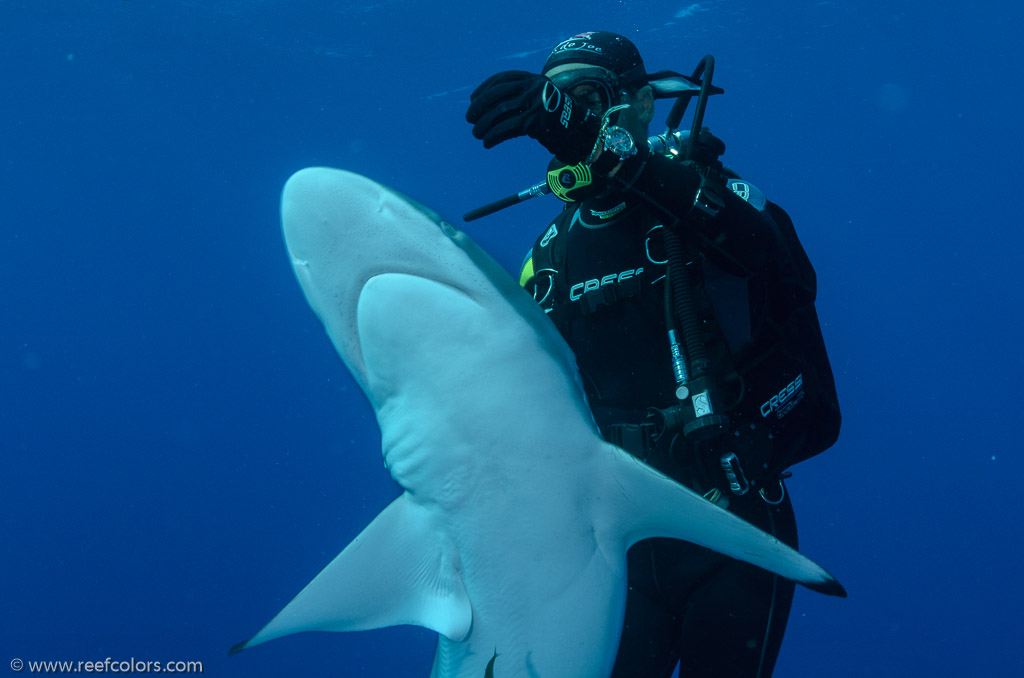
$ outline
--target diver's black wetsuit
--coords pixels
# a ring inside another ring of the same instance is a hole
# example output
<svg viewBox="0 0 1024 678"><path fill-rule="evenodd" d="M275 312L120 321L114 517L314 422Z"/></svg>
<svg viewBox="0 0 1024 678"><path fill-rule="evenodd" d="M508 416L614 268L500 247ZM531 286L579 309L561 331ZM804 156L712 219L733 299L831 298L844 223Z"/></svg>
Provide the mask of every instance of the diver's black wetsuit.
<svg viewBox="0 0 1024 678"><path fill-rule="evenodd" d="M793 509L777 478L761 478L756 474L773 452L755 403L744 403L742 381L735 378L737 364L757 360L765 302L771 286L779 234L773 219L730 192L724 190L725 206L713 221L688 218L700 177L694 169L660 156L630 160L630 165L648 162L632 189L567 208L537 240L524 267L520 281L549 312L576 355L592 410L605 436L658 469L796 548L797 536ZM679 540L653 539L636 544L628 554L629 588L625 623L614 677L669 677L681 657L681 676L770 676L781 644L793 596L794 584L764 570ZM643 423L649 407L666 408L676 403L666 330L664 229L678 219L677 230L690 245L690 269L712 372L725 386L732 426L724 435L702 444L685 441L682 435L654 438L622 425ZM770 504L754 489L739 497L732 493L718 460L725 451L736 451L751 479L775 504Z"/></svg>

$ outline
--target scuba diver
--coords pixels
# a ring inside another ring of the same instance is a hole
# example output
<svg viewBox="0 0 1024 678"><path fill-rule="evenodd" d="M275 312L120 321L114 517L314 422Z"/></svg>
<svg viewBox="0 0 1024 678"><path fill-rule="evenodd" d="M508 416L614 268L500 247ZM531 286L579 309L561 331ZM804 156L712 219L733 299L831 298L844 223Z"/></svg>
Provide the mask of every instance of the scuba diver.
<svg viewBox="0 0 1024 678"><path fill-rule="evenodd" d="M554 156L543 193L553 192L566 203L563 210L539 236L522 266L520 282L543 307L573 350L594 417L607 440L796 549L798 532L785 480L787 467L831 447L838 436L841 413L814 305L816 286L814 271L785 212L718 160L726 145L701 125L707 96L723 92L711 84L713 60L707 56L691 77L667 70L648 74L637 48L627 38L607 31L575 35L554 47L540 74L506 70L487 79L472 95L466 118L487 149L519 135L537 140ZM613 677L669 677L681 659L680 676L771 676L781 646L795 585L769 572L686 542L653 538L635 545L628 553L628 591L624 625ZM667 133L648 139L656 99L676 98ZM690 134L674 131L692 97L699 99Z"/></svg>

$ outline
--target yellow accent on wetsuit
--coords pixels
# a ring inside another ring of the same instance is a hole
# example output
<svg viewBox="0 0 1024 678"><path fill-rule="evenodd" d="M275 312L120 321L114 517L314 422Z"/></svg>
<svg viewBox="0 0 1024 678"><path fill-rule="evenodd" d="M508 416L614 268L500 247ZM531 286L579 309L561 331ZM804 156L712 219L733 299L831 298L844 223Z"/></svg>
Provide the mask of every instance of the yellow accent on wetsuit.
<svg viewBox="0 0 1024 678"><path fill-rule="evenodd" d="M524 262L520 272L519 283L521 287L525 287L529 279L533 277L534 273L532 254L531 253Z"/></svg>

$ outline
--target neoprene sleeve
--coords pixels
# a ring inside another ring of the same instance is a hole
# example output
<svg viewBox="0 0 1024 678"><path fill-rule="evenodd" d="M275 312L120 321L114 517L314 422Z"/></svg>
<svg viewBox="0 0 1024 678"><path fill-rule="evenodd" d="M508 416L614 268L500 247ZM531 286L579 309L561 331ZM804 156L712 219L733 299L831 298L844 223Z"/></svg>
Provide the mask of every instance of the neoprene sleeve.
<svg viewBox="0 0 1024 678"><path fill-rule="evenodd" d="M638 155L626 161L616 174L615 180L622 185L628 185L666 217L666 226L678 220L684 236L689 238L692 245L732 274L743 276L756 275L770 262L778 247L778 232L770 219L724 186L720 191L726 205L714 219L689 218L700 182L700 174L692 167L643 149Z"/></svg>

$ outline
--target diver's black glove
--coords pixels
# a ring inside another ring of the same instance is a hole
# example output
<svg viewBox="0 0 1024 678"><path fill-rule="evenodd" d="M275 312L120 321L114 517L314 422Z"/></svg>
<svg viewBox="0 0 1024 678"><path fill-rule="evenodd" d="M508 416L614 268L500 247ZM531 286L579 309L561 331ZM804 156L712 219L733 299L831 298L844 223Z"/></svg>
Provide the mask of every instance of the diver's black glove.
<svg viewBox="0 0 1024 678"><path fill-rule="evenodd" d="M721 168L722 164L719 160L719 156L725 153L726 147L725 143L720 139L712 134L708 127L702 127L697 139L692 159L699 164L715 168ZM690 142L689 138L683 145L684 158L686 147Z"/></svg>
<svg viewBox="0 0 1024 678"><path fill-rule="evenodd" d="M473 135L484 142L485 149L512 138L527 135L535 139L560 160L568 164L575 164L587 158L592 151L600 129L600 119L568 94L561 91L547 77L523 71L504 71L488 79L473 92L466 116L467 121L474 125Z"/></svg>

